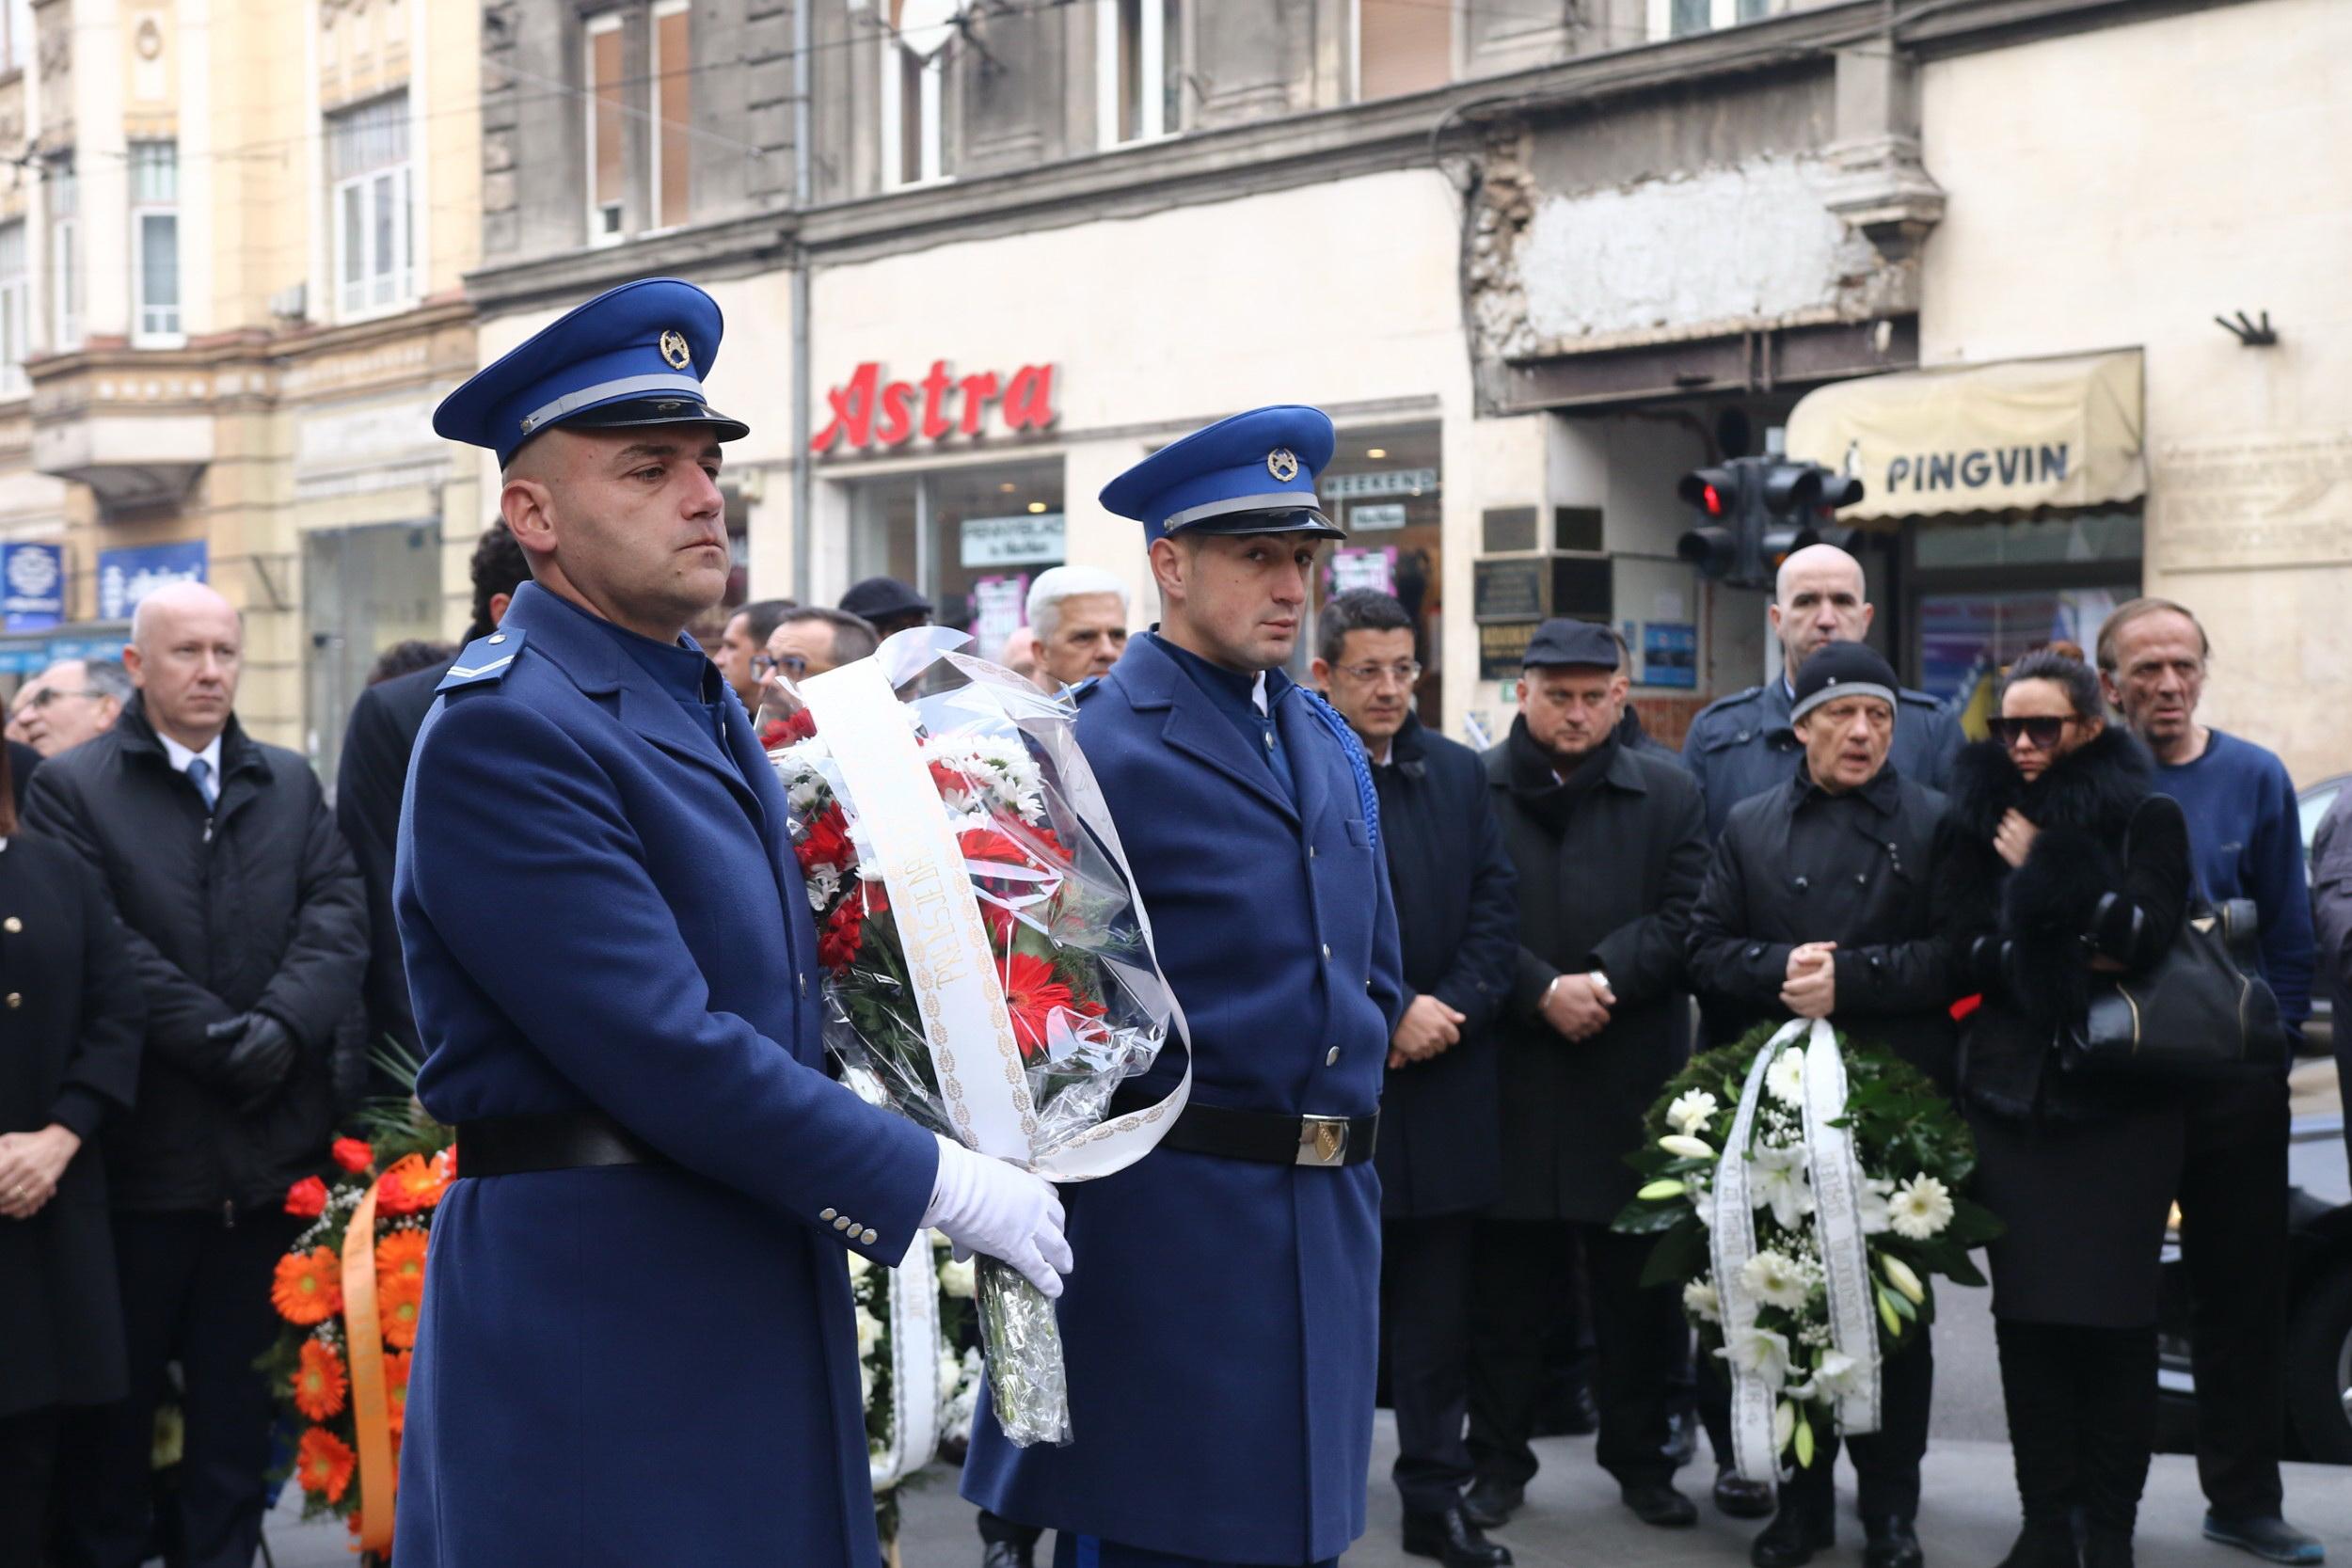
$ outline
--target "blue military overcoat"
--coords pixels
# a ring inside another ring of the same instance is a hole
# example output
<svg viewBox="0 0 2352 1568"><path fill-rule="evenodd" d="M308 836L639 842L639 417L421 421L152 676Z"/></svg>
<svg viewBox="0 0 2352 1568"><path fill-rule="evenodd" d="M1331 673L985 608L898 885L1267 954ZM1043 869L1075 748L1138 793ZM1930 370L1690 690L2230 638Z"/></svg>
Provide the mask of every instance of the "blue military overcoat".
<svg viewBox="0 0 2352 1568"><path fill-rule="evenodd" d="M1012 1449L986 1412L976 1424L963 1494L1006 1517L1151 1550L1222 1562L1304 1563L1337 1557L1364 1528L1376 1364L1379 1191L1373 1164L1327 1169L1250 1163L1161 1148L1120 1175L1063 1189L1075 1265L1060 1303L1074 1440L1066 1448ZM1077 739L1103 788L1151 917L1158 958L1189 1021L1196 1101L1293 1115L1362 1116L1376 1109L1389 1041L1404 1004L1393 906L1346 752L1311 709L1313 696L1271 673L1267 696L1295 783L1295 807L1264 761L1154 637L1141 637L1081 704Z"/></svg>
<svg viewBox="0 0 2352 1568"><path fill-rule="evenodd" d="M497 633L462 655L421 736L403 814L395 902L425 1061L418 1093L442 1121L600 1107L675 1163L475 1178L460 1176L437 1214L406 1410L396 1545L399 1568L784 1563L870 1566L877 1557L846 1245L887 1265L905 1254L930 1196L938 1154L930 1134L859 1101L823 1070L813 927L788 832L786 800L732 696L699 717L657 682L644 661L679 652L625 634L532 585L523 587Z"/></svg>

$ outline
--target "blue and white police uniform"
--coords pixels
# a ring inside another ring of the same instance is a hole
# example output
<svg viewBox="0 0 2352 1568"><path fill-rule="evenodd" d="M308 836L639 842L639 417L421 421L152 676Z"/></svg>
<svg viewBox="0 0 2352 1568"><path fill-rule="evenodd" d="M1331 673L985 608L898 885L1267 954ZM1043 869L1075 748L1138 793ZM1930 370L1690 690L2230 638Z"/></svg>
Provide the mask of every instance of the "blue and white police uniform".
<svg viewBox="0 0 2352 1568"><path fill-rule="evenodd" d="M940 1156L930 1132L865 1104L825 1073L815 939L782 793L733 693L691 639L662 643L625 630L533 584L520 589L499 630L462 653L420 736L401 818L394 902L425 1060L417 1091L436 1117L459 1127L459 1178L437 1211L407 1401L395 1550L398 1568L786 1563L870 1566L877 1557L847 1252L895 1264L919 1229ZM550 426L698 424L729 440L745 428L707 406L701 388L723 331L709 296L683 282L652 279L614 290L565 316L453 392L435 417L438 433L511 457L524 441Z"/></svg>
<svg viewBox="0 0 2352 1568"><path fill-rule="evenodd" d="M1057 1565L1303 1564L1332 1561L1364 1530L1375 1393L1380 1204L1371 1148L1388 1045L1406 1001L1390 884L1376 847L1376 812L1360 752L1333 710L1278 669L1253 676L1221 668L1153 633L1137 636L1110 673L1080 689L1077 737L1106 798L1152 923L1158 959L1190 1022L1194 1085L1185 1116L1155 1152L1118 1176L1062 1189L1077 1267L1059 1304L1074 1434L1070 1447L1013 1449L983 1408L964 1471L963 1495L1010 1520L1057 1528ZM1181 531L1340 535L1321 514L1312 486L1335 442L1320 411L1286 405L1234 417L1167 447L1104 488L1104 507L1144 522L1149 539Z"/></svg>

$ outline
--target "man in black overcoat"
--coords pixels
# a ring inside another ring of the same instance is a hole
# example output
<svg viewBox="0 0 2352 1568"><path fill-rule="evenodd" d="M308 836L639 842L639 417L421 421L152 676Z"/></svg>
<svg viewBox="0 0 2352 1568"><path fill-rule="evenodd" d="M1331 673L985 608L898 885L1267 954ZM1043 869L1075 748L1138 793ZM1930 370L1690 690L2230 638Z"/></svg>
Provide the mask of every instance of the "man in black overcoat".
<svg viewBox="0 0 2352 1568"><path fill-rule="evenodd" d="M1478 1265L1482 1292L1471 1382L1470 1445L1478 1478L1469 1497L1472 1517L1498 1521L1517 1506L1537 1465L1529 1445L1547 1330L1565 1307L1555 1284L1569 1248L1583 1251L1596 1344L1594 1391L1600 1419L1597 1454L1638 1518L1661 1528L1693 1524L1696 1511L1673 1486L1668 1443L1669 1384L1685 1330L1674 1292L1638 1284L1651 1243L1610 1230L1638 1182L1624 1158L1643 1141L1643 1116L1687 1053L1683 942L1706 863L1704 805L1695 780L1678 765L1625 744L1618 728L1629 684L1613 633L1598 624L1554 619L1531 639L1510 736L1484 756L1490 796L1519 878L1518 969L1500 1029L1502 1196L1482 1230Z"/></svg>
<svg viewBox="0 0 2352 1568"><path fill-rule="evenodd" d="M1392 1475L1404 1500L1406 1548L1455 1568L1493 1568L1512 1561L1508 1549L1486 1541L1462 1511L1462 1490L1472 1475L1463 1433L1468 1396L1472 1258L1479 1212L1498 1196L1501 1172L1492 1132L1498 1113L1494 1023L1512 989L1518 957L1515 880L1477 753L1422 727L1411 709L1419 666L1412 619L1394 597L1357 590L1332 598L1321 615L1313 676L1359 736L1371 759L1409 1003L1391 1042L1375 1164L1382 1182L1384 1338L1400 1448Z"/></svg>

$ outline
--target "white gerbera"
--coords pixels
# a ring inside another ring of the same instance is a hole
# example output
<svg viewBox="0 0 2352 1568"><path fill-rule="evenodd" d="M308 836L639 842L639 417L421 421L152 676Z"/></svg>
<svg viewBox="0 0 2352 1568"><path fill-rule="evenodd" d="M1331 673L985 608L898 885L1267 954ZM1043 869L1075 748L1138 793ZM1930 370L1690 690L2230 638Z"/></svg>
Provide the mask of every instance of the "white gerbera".
<svg viewBox="0 0 2352 1568"><path fill-rule="evenodd" d="M1760 1377L1771 1390L1777 1392L1785 1383L1789 1366L1789 1346L1786 1336L1779 1332L1758 1326L1750 1328L1733 1337L1715 1354L1739 1370Z"/></svg>
<svg viewBox="0 0 2352 1568"><path fill-rule="evenodd" d="M1709 1123L1720 1108L1715 1095L1704 1090L1693 1090L1678 1095L1670 1104L1666 1113L1666 1121L1682 1136L1697 1136Z"/></svg>
<svg viewBox="0 0 2352 1568"><path fill-rule="evenodd" d="M1751 1206L1757 1209L1770 1209L1775 1223L1785 1229L1795 1229L1802 1220L1814 1212L1815 1204L1807 1164L1808 1150L1802 1142L1774 1148L1767 1147L1755 1152L1751 1176Z"/></svg>
<svg viewBox="0 0 2352 1568"><path fill-rule="evenodd" d="M1719 1298L1710 1277L1702 1276L1686 1282L1682 1294L1683 1306L1692 1315L1709 1323L1721 1323L1721 1309Z"/></svg>
<svg viewBox="0 0 2352 1568"><path fill-rule="evenodd" d="M1766 1088L1774 1099L1792 1107L1802 1105L1804 1081L1804 1052L1800 1047L1786 1047L1766 1073Z"/></svg>
<svg viewBox="0 0 2352 1568"><path fill-rule="evenodd" d="M954 1299L972 1299L975 1293L975 1261L968 1257L960 1261L951 1259L939 1265L939 1282L944 1294Z"/></svg>
<svg viewBox="0 0 2352 1568"><path fill-rule="evenodd" d="M1749 1291L1765 1304L1793 1311L1803 1307L1811 1291L1811 1284L1804 1272L1791 1259L1776 1251L1768 1249L1752 1256L1740 1268L1740 1282Z"/></svg>
<svg viewBox="0 0 2352 1568"><path fill-rule="evenodd" d="M1952 1220L1955 1211L1949 1192L1938 1179L1922 1174L1906 1180L1890 1199L1891 1227L1898 1234L1912 1240L1928 1240L1941 1233Z"/></svg>

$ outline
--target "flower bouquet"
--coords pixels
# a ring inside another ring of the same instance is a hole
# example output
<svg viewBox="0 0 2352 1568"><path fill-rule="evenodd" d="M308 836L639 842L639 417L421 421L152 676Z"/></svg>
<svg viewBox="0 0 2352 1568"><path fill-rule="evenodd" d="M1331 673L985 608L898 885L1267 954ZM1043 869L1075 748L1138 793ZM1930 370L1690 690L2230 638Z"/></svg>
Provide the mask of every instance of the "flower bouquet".
<svg viewBox="0 0 2352 1568"><path fill-rule="evenodd" d="M1798 1022L1698 1055L1668 1086L1648 1116L1649 1142L1629 1159L1648 1179L1614 1225L1619 1231L1658 1236L1644 1283L1677 1286L1706 1351L1728 1362L1732 1373L1735 1460L1748 1480L1777 1481L1784 1452L1804 1466L1814 1462L1817 1428L1834 1419L1848 1433L1878 1429L1880 1364L1933 1321L1932 1275L1984 1285L1967 1252L2001 1233L1996 1218L1961 1195L1976 1163L1972 1138L1946 1099L1926 1077L1885 1050L1851 1048L1827 1023Z"/></svg>
<svg viewBox="0 0 2352 1568"><path fill-rule="evenodd" d="M1156 1104L1111 1116L1113 1091L1151 1067L1182 1016L1152 953L1149 926L1107 808L1074 738L1075 706L995 666L958 652L963 634L927 626L894 635L872 657L811 679L798 694L807 705L771 757L789 795L797 850L818 933L818 959L827 973L827 1038L853 1088L941 1134L1061 1182L1110 1175L1149 1151L1183 1105L1190 1076ZM1069 1441L1068 1401L1053 1305L1009 1266L982 1258L976 1285L993 1413L1016 1444Z"/></svg>
<svg viewBox="0 0 2352 1568"><path fill-rule="evenodd" d="M983 1360L977 1348L958 1354L957 1345L969 1342L976 1270L973 1259L954 1259L947 1237L931 1231L918 1237L900 1267L883 1270L852 1252L850 1261L878 1539L888 1555L899 1530L899 1486L928 1467L943 1448L966 1441L983 1373Z"/></svg>
<svg viewBox="0 0 2352 1568"><path fill-rule="evenodd" d="M456 1173L453 1132L428 1118L412 1100L368 1113L370 1138L339 1137L331 1147L332 1177L308 1176L290 1188L284 1207L310 1222L276 1266L270 1298L284 1325L260 1365L278 1401L303 1423L291 1475L304 1493L305 1517L332 1513L348 1520L360 1550L389 1562L396 1477L410 1355L415 1340L432 1214Z"/></svg>

